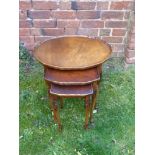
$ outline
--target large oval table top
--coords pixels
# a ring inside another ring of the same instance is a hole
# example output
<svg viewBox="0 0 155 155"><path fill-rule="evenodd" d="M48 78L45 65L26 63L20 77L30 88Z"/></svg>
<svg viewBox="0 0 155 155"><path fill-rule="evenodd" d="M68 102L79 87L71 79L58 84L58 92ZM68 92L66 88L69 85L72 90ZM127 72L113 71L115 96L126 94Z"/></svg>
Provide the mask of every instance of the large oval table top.
<svg viewBox="0 0 155 155"><path fill-rule="evenodd" d="M68 37L61 37L53 39L48 40L44 42L37 47L35 48L34 53L33 53L36 59L44 65L53 68L62 69L66 70L67 69L75 70L73 69L81 69L90 68L94 66L98 65L104 62L108 57L111 53L111 49L107 44L103 43L103 41L96 39L92 39L87 37L77 36L72 36Z"/></svg>

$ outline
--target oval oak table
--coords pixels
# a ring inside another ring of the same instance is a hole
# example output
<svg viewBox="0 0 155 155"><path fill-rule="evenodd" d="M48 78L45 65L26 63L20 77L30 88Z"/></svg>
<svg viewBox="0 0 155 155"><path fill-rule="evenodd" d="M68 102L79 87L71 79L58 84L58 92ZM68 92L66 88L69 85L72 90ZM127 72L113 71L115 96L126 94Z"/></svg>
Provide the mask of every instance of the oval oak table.
<svg viewBox="0 0 155 155"><path fill-rule="evenodd" d="M50 102L50 107L54 114L54 119L58 124L59 129L62 129L62 125L60 119L58 111L58 99L60 99L61 109L63 106L63 98L70 97L81 97L85 98L85 122L84 126L86 130L88 127L89 120L92 121L92 116L93 110L96 105L96 97L99 87L99 83L101 78L102 72L102 65L104 61L108 59L112 51L110 46L106 43L98 39L94 39L83 36L67 36L65 37L61 37L48 40L42 43L36 47L33 53L34 57L44 66L44 78L46 83L48 87L48 91Z"/></svg>

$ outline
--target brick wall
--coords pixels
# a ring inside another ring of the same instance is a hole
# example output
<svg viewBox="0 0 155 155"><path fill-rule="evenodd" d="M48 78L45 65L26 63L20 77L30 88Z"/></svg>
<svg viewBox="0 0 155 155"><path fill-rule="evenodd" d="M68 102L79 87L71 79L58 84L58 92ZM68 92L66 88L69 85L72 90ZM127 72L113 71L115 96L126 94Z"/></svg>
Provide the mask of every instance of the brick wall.
<svg viewBox="0 0 155 155"><path fill-rule="evenodd" d="M128 34L127 39L125 51L125 60L127 64L131 64L135 62L135 22L134 11L130 13L130 20L129 18L130 22L129 22L130 24L128 30Z"/></svg>
<svg viewBox="0 0 155 155"><path fill-rule="evenodd" d="M24 43L25 47L30 51L32 51L35 45L45 40L59 36L70 35L85 35L91 37L96 37L106 41L112 46L113 52L112 56L116 56L118 57L122 56L126 56L126 62L133 63L134 50L133 46L134 42L133 39L134 35L134 26L131 26L132 20L131 21L132 16L131 15L134 10L134 1L132 0L125 1L119 0L100 0L84 1L76 0L78 1L56 0L20 0L19 5L20 6L19 11L19 35L20 41ZM130 48L132 45L132 49Z"/></svg>

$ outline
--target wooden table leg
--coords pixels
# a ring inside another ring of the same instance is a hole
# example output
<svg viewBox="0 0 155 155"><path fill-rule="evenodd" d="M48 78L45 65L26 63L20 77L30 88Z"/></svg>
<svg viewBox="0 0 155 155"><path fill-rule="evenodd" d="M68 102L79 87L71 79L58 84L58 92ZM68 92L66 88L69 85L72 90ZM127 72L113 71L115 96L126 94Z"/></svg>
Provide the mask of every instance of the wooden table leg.
<svg viewBox="0 0 155 155"><path fill-rule="evenodd" d="M86 110L85 115L85 123L84 128L87 129L88 128L88 124L90 111L90 96L86 96L85 99L85 105L86 109L84 110Z"/></svg>
<svg viewBox="0 0 155 155"><path fill-rule="evenodd" d="M97 67L99 75L100 75L100 80L102 77L102 64Z"/></svg>
<svg viewBox="0 0 155 155"><path fill-rule="evenodd" d="M58 109L57 101L57 97L56 96L52 96L53 102L52 101L53 106L54 120L58 123L58 127L60 131L62 128L62 127L59 114Z"/></svg>
<svg viewBox="0 0 155 155"><path fill-rule="evenodd" d="M53 111L52 100L52 98L50 94L51 84L51 82L45 80L48 90L48 92L49 104L51 111Z"/></svg>
<svg viewBox="0 0 155 155"><path fill-rule="evenodd" d="M92 96L92 101L90 109L90 123L92 123L93 115L93 111L95 107L96 103L96 97L97 95L95 91L94 94Z"/></svg>
<svg viewBox="0 0 155 155"><path fill-rule="evenodd" d="M96 93L94 99L95 97L95 101L93 102L95 102L94 106L95 110L97 108L97 104L96 99L97 101L97 97L99 94L99 84L97 87Z"/></svg>
<svg viewBox="0 0 155 155"><path fill-rule="evenodd" d="M99 89L102 77L102 64L98 66L98 72L100 76L100 80L96 82L95 83L95 88L97 96L98 96L99 92ZM96 109L96 102L95 100L95 104L94 108Z"/></svg>
<svg viewBox="0 0 155 155"><path fill-rule="evenodd" d="M93 85L94 92L93 97L92 101L93 100L92 102L93 106L93 110L95 108L96 110L96 102L97 96L99 92L99 86L97 82L94 82Z"/></svg>
<svg viewBox="0 0 155 155"><path fill-rule="evenodd" d="M52 97L49 93L49 104L51 112L53 112L53 103L52 105L53 99Z"/></svg>

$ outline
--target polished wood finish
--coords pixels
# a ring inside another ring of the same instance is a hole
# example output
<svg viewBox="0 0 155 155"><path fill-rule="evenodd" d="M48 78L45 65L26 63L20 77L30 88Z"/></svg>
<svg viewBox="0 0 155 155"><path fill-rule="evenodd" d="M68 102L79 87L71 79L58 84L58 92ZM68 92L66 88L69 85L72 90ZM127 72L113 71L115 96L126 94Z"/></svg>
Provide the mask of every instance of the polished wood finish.
<svg viewBox="0 0 155 155"><path fill-rule="evenodd" d="M61 96L66 97L66 96L69 97L75 97L79 96L80 97L90 95L94 94L93 93L93 88L91 84L87 85L69 85L63 86L65 85L59 85L53 84L51 85L50 94L59 96L63 97Z"/></svg>
<svg viewBox="0 0 155 155"><path fill-rule="evenodd" d="M96 100L99 90L99 83L97 81L93 83L93 89L92 102L90 110L90 122L92 122L93 114L93 110L96 109Z"/></svg>
<svg viewBox="0 0 155 155"><path fill-rule="evenodd" d="M65 36L67 37L62 37L48 40L44 42L39 46L35 48L33 54L37 60L41 62L44 66L48 66L48 67L60 69L65 70L73 70L90 68L94 66L96 66L103 63L108 57L111 53L111 48L106 44L101 41L101 40L78 36Z"/></svg>
<svg viewBox="0 0 155 155"><path fill-rule="evenodd" d="M93 83L93 88L94 92L93 97L93 102L92 100L93 104L93 109L96 108L96 100L97 96L99 93L99 87L100 81L97 81Z"/></svg>
<svg viewBox="0 0 155 155"><path fill-rule="evenodd" d="M62 127L59 114L58 109L57 96L51 96L52 98L52 103L54 116L54 120L58 125L58 129L61 130L62 128Z"/></svg>
<svg viewBox="0 0 155 155"><path fill-rule="evenodd" d="M102 65L104 61L108 59L112 51L110 46L106 43L98 39L94 39L83 36L64 36L66 37L61 37L53 39L48 40L44 42L35 48L33 54L38 61L43 64L44 68L44 78L48 88L48 92L50 101L50 108L52 112L53 110L54 116L54 121L57 123L60 130L62 129L62 126L58 110L58 98L60 101L60 108L63 108L63 98L70 97L81 97L85 99L85 121L84 128L87 129L88 127L88 121L92 122L93 110L96 106L96 101L97 95L99 91L99 85L102 74Z"/></svg>
<svg viewBox="0 0 155 155"><path fill-rule="evenodd" d="M44 78L45 80L56 84L63 85L81 85L91 83L95 81L99 81L100 79L100 72L99 72L97 67L84 70L66 70L68 71L64 70L59 70L47 67L45 67L45 71Z"/></svg>
<svg viewBox="0 0 155 155"><path fill-rule="evenodd" d="M54 114L54 118L55 122L57 122L60 130L62 127L61 122L60 124L60 119L58 111L58 107L56 103L54 102L58 102L58 97L56 101L53 101L51 95L59 96L60 100L60 108L63 108L63 97L85 97L85 108L86 106L85 123L84 128L87 129L88 127L88 123L89 119L91 123L92 118L92 113L94 106L94 105L96 102L96 96L94 99L94 92L96 92L96 85L97 83L100 79L100 68L98 67L94 67L90 69L82 70L76 70L78 71L72 70L59 70L47 67L44 67L44 78L47 84L48 88L48 93L51 94L49 98L50 98L50 108L53 112ZM90 103L90 97L88 96L92 95L93 93L93 101L94 102ZM58 121L57 121L57 117L58 117ZM50 88L51 86L51 90Z"/></svg>
<svg viewBox="0 0 155 155"><path fill-rule="evenodd" d="M50 95L51 82L45 80L45 82L47 86L48 90L48 95L49 99L50 103L49 101L50 110L53 111L53 107L51 103L52 103L52 99Z"/></svg>
<svg viewBox="0 0 155 155"><path fill-rule="evenodd" d="M44 78L47 84L49 90L52 83L58 84L61 85L85 85L91 83L93 83L100 80L101 68L103 66L97 66L99 67L94 67L89 69L83 70L59 70L47 67L44 67ZM64 99L60 98L61 108L63 107L63 100Z"/></svg>
<svg viewBox="0 0 155 155"><path fill-rule="evenodd" d="M85 112L86 110L85 115L85 123L84 128L87 129L88 128L88 124L90 112L90 96L86 96L85 99L85 108L86 106L85 110L86 108Z"/></svg>
<svg viewBox="0 0 155 155"><path fill-rule="evenodd" d="M63 129L62 128L62 125L60 119L59 112L58 114L57 98L60 97L84 97L85 99L85 121L84 128L86 129L88 128L89 118L91 121L90 115L91 117L91 113L89 112L93 111L89 109L94 106L92 106L90 100L90 96L93 95L93 89L92 84L86 85L81 85L77 86L71 85L70 86L64 85L60 85L52 84L51 86L50 93L50 97L52 98L51 102L52 102L54 117L55 122L59 123L58 124L59 130Z"/></svg>

